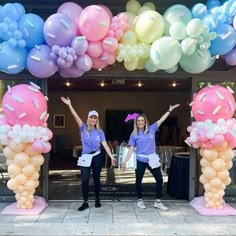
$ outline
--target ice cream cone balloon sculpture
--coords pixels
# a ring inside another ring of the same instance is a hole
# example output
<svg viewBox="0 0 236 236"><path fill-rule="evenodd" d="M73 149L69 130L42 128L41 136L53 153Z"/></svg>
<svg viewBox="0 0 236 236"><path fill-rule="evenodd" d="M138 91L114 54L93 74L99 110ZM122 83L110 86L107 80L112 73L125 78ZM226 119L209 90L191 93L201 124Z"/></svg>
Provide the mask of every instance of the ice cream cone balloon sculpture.
<svg viewBox="0 0 236 236"><path fill-rule="evenodd" d="M234 154L232 148L236 147L236 120L232 118L236 108L235 100L233 95L233 91L228 87L227 88L216 85L212 86L210 85L201 90L194 96L193 101L190 105L192 106L192 113L196 120L193 124L187 128L190 135L185 142L195 148L200 148L201 159L200 164L202 168L202 173L200 177L200 182L203 184L205 191L204 195L205 199L205 206L208 208L223 208L224 204L223 195L224 197L226 186L231 183L229 172L232 166L232 161Z"/></svg>
<svg viewBox="0 0 236 236"><path fill-rule="evenodd" d="M17 202L17 207L25 209L33 207L35 190L39 184L38 180L40 167L43 164L44 160L42 153L46 153L50 151L51 147L50 143L48 142L52 137L52 132L47 128L47 124L46 122L48 117L47 110L47 102L44 96L40 91L40 87L33 83L28 84L30 85L24 84L17 85L13 87L8 87L8 90L3 97L2 104L3 114L0 120L0 143L4 145L3 152L7 159L8 171L10 178L7 184L8 188L14 191Z"/></svg>

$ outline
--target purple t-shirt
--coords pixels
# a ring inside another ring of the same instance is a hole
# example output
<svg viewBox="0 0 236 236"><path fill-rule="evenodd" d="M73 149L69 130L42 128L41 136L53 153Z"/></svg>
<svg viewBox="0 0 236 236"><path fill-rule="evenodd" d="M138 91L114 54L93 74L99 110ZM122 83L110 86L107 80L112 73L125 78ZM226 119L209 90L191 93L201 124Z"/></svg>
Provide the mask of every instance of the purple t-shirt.
<svg viewBox="0 0 236 236"><path fill-rule="evenodd" d="M101 151L101 142L106 141L104 133L102 130L98 130L95 128L91 129L89 133L89 135L86 131L86 126L84 122L81 127L80 127L82 144L82 154L86 154L97 151Z"/></svg>
<svg viewBox="0 0 236 236"><path fill-rule="evenodd" d="M155 153L156 153L156 147L155 134L158 129L157 122L155 122L155 123L149 126L149 130L147 134L143 134L145 133L141 130L136 134L132 133L130 137L128 145L133 146L136 148L136 157L139 161L147 163L149 158L139 157L139 154L148 155Z"/></svg>

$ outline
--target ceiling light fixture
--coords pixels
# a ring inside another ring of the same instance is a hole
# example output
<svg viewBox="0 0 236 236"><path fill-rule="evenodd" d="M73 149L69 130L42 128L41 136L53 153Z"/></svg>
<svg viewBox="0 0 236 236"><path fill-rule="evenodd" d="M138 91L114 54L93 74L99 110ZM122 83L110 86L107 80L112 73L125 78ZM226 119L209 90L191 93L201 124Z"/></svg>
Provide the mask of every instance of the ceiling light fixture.
<svg viewBox="0 0 236 236"><path fill-rule="evenodd" d="M102 87L106 86L105 85L104 81L101 81L100 86Z"/></svg>
<svg viewBox="0 0 236 236"><path fill-rule="evenodd" d="M137 87L142 87L143 85L140 80L137 85L139 86Z"/></svg>

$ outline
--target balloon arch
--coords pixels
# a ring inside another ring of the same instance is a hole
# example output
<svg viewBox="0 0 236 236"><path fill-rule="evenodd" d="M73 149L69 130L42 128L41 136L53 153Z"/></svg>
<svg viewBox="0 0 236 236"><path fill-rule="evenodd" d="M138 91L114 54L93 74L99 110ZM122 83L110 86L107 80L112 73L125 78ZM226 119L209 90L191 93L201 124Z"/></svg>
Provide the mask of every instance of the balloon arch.
<svg viewBox="0 0 236 236"><path fill-rule="evenodd" d="M86 72L92 69L100 69L118 62L123 63L126 70L131 71L143 69L151 73L161 70L171 73L177 72L179 66L186 72L194 74L201 73L213 65L217 56L222 56L230 67L236 65L236 30L236 0L221 1L217 0L207 0L206 4L197 3L190 9L181 4L176 4L168 8L162 15L156 10L156 6L151 2L147 2L142 5L137 0L128 0L124 11L115 16L106 5L91 5L84 8L73 2L67 2L58 7L57 12L49 16L45 21L38 15L26 12L24 6L19 3L8 3L0 7L0 71L10 74L16 74L26 69L34 76L40 78L48 78L58 71L63 78L82 76Z"/></svg>

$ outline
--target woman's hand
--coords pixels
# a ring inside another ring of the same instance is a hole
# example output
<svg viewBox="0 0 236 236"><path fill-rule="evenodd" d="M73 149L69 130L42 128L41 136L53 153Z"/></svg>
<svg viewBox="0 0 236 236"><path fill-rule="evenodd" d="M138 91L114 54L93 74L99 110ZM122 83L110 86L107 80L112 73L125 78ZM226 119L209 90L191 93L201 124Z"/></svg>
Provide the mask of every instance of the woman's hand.
<svg viewBox="0 0 236 236"><path fill-rule="evenodd" d="M66 98L62 96L61 98L62 102L69 106L70 104L71 106L71 102L68 96L67 98Z"/></svg>
<svg viewBox="0 0 236 236"><path fill-rule="evenodd" d="M170 113L171 112L175 109L180 106L180 104L176 104L174 105L170 105L169 108Z"/></svg>
<svg viewBox="0 0 236 236"><path fill-rule="evenodd" d="M117 161L113 156L111 159L111 163L114 168L116 165L116 161Z"/></svg>
<svg viewBox="0 0 236 236"><path fill-rule="evenodd" d="M122 162L120 165L120 167L122 171L126 170L126 163Z"/></svg>

